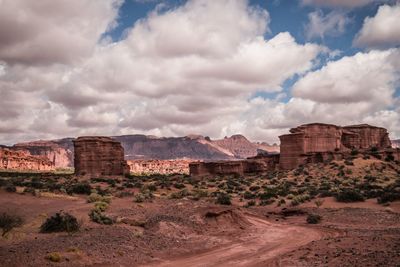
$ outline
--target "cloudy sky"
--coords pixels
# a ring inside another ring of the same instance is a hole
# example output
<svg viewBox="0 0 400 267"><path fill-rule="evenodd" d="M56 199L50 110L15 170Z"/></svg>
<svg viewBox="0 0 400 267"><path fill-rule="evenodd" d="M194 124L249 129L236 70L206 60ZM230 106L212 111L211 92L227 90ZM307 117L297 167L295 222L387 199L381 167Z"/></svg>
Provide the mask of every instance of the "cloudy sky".
<svg viewBox="0 0 400 267"><path fill-rule="evenodd" d="M195 133L217 138L241 132L253 141L276 142L278 135L299 124L314 122L345 124L366 123L383 126L390 130L392 138L400 138L400 1L392 0L130 0L0 0L0 144L10 144L22 141L84 135L113 135L142 133L163 136L181 136Z"/></svg>

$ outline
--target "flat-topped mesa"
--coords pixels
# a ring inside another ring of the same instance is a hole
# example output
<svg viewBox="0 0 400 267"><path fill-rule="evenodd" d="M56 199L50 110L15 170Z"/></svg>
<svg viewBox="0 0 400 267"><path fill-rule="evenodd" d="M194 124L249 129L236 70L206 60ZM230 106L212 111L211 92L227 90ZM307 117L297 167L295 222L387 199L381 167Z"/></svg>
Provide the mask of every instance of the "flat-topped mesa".
<svg viewBox="0 0 400 267"><path fill-rule="evenodd" d="M0 169L9 170L28 171L26 170L33 171L51 171L55 169L54 163L47 158L43 156L30 155L29 151L23 150L17 150L5 148L0 148Z"/></svg>
<svg viewBox="0 0 400 267"><path fill-rule="evenodd" d="M109 137L97 136L87 136L85 137L80 137L73 141L74 143L74 160L75 174L78 175L95 177L104 176L121 176L129 173L129 167L124 159L124 150L121 143Z"/></svg>
<svg viewBox="0 0 400 267"><path fill-rule="evenodd" d="M365 150L374 147L378 149L385 149L392 146L389 139L387 130L383 128L365 124L348 126L343 127L330 124L315 123L298 126L290 130L291 134L283 135L279 137L281 141L280 154L280 169L292 169L297 167L302 164L309 162L321 162L328 159L332 159L340 153L344 153L349 152L354 149L361 150Z"/></svg>

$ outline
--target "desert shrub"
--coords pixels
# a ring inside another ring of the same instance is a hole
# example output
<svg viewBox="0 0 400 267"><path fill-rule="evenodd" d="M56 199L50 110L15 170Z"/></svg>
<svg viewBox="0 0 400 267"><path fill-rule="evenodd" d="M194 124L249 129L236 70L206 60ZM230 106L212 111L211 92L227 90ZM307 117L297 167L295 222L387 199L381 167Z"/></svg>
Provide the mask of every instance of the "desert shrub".
<svg viewBox="0 0 400 267"><path fill-rule="evenodd" d="M137 203L142 203L142 202L151 200L155 197L154 196L151 191L145 190L141 190L141 192L135 195L133 201Z"/></svg>
<svg viewBox="0 0 400 267"><path fill-rule="evenodd" d="M208 197L208 191L204 190L196 189L191 192L192 198L194 200L198 200L202 198Z"/></svg>
<svg viewBox="0 0 400 267"><path fill-rule="evenodd" d="M319 208L323 205L324 201L323 199L316 199L314 202L315 206L318 208Z"/></svg>
<svg viewBox="0 0 400 267"><path fill-rule="evenodd" d="M73 216L68 213L60 212L59 212L49 218L47 218L45 222L41 225L40 230L41 233L62 232L67 232L69 233L78 231L80 229L80 225L77 219Z"/></svg>
<svg viewBox="0 0 400 267"><path fill-rule="evenodd" d="M253 191L257 191L260 190L260 186L253 186L249 187L249 190L255 192Z"/></svg>
<svg viewBox="0 0 400 267"><path fill-rule="evenodd" d="M310 198L311 197L307 194L304 194L296 196L292 199L291 204L292 206L296 206L309 200Z"/></svg>
<svg viewBox="0 0 400 267"><path fill-rule="evenodd" d="M0 215L0 227L2 230L2 235L3 237L14 228L17 227L21 227L24 222L23 218L16 214L11 213L7 212L1 212Z"/></svg>
<svg viewBox="0 0 400 267"><path fill-rule="evenodd" d="M357 149L353 149L351 152L352 157L353 156L358 155L359 151Z"/></svg>
<svg viewBox="0 0 400 267"><path fill-rule="evenodd" d="M376 146L372 146L374 147L371 147L370 151L373 153L375 153L379 150L378 149Z"/></svg>
<svg viewBox="0 0 400 267"><path fill-rule="evenodd" d="M309 214L306 219L307 223L312 224L317 224L321 221L322 217L320 215L316 214Z"/></svg>
<svg viewBox="0 0 400 267"><path fill-rule="evenodd" d="M283 198L279 200L277 204L278 208L279 207L282 205L286 204L285 198L284 200Z"/></svg>
<svg viewBox="0 0 400 267"><path fill-rule="evenodd" d="M96 209L102 212L106 211L108 209L109 205L108 203L101 201L97 201L99 202L95 202L94 205L95 209Z"/></svg>
<svg viewBox="0 0 400 267"><path fill-rule="evenodd" d="M363 195L359 192L353 189L343 189L337 193L335 197L338 202L355 202L364 201L364 199Z"/></svg>
<svg viewBox="0 0 400 267"><path fill-rule="evenodd" d="M61 253L56 252L52 252L52 253L47 254L45 258L46 259L52 262L60 262L62 258L60 254Z"/></svg>
<svg viewBox="0 0 400 267"><path fill-rule="evenodd" d="M67 192L70 194L74 193L77 194L83 194L90 195L92 190L90 184L86 183L77 183L72 185L67 188Z"/></svg>
<svg viewBox="0 0 400 267"><path fill-rule="evenodd" d="M254 199L258 196L257 195L252 193L248 191L246 191L243 195L244 199Z"/></svg>
<svg viewBox="0 0 400 267"><path fill-rule="evenodd" d="M99 202L104 202L110 204L111 202L111 197L107 196L102 196L96 193L91 193L88 198L88 203Z"/></svg>
<svg viewBox="0 0 400 267"><path fill-rule="evenodd" d="M110 225L111 225L115 222L111 218L104 214L100 211L96 209L92 209L89 213L89 216L92 221L99 224Z"/></svg>
<svg viewBox="0 0 400 267"><path fill-rule="evenodd" d="M149 184L145 186L146 189L152 192L155 192L157 190L157 186L154 184Z"/></svg>
<svg viewBox="0 0 400 267"><path fill-rule="evenodd" d="M395 159L393 155L394 154L388 154L385 159L385 161L394 161Z"/></svg>
<svg viewBox="0 0 400 267"><path fill-rule="evenodd" d="M255 200L251 200L247 202L246 207L255 206L256 205L256 201Z"/></svg>
<svg viewBox="0 0 400 267"><path fill-rule="evenodd" d="M231 196L229 194L225 193L219 193L216 200L216 204L225 205L231 205Z"/></svg>
<svg viewBox="0 0 400 267"><path fill-rule="evenodd" d="M273 199L264 199L266 200L261 200L259 203L260 206L264 206L269 205L274 203L276 201Z"/></svg>
<svg viewBox="0 0 400 267"><path fill-rule="evenodd" d="M186 187L183 183L175 183L173 186L178 189L182 189Z"/></svg>
<svg viewBox="0 0 400 267"><path fill-rule="evenodd" d="M16 192L16 187L14 185L10 184L9 184L5 186L5 190L8 192L12 192L10 193L15 192Z"/></svg>
<svg viewBox="0 0 400 267"><path fill-rule="evenodd" d="M184 190L181 190L177 192L172 193L169 197L171 199L181 199L190 195L189 191L186 189L182 189Z"/></svg>

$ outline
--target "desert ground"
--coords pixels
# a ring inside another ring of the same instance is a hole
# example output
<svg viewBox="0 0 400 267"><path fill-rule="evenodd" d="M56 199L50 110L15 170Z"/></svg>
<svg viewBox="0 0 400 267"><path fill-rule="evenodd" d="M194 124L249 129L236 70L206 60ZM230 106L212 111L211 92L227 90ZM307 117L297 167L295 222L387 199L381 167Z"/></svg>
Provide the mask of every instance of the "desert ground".
<svg viewBox="0 0 400 267"><path fill-rule="evenodd" d="M1 173L0 212L23 218L23 223L6 233L0 240L0 266L400 266L400 165L396 162L364 158L357 158L353 160L337 161L327 164L310 164L292 171L280 171L245 177L235 176L223 176L196 178L185 175L174 175L130 176L111 179L106 178L84 179L68 174L20 173ZM72 215L80 225L78 230L45 233L41 231L42 224L50 217L59 212ZM92 216L95 209L98 216Z"/></svg>

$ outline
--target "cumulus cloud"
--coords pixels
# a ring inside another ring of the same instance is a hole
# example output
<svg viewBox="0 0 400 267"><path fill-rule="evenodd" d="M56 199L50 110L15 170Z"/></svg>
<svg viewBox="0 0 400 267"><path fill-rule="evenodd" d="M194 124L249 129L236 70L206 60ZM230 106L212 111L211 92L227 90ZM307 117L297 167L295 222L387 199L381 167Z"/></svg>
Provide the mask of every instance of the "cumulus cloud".
<svg viewBox="0 0 400 267"><path fill-rule="evenodd" d="M373 17L367 17L364 21L362 28L355 38L354 43L355 46L373 48L385 48L399 46L400 44L400 4L392 6L386 5L380 6L375 16Z"/></svg>
<svg viewBox="0 0 400 267"><path fill-rule="evenodd" d="M50 22L56 21L62 10L49 11L46 23L32 23L33 37L23 31L17 34L1 35L0 50L0 143L10 144L16 141L95 134L113 135L139 133L169 136L178 136L197 133L217 138L236 133L242 133L254 140L275 142L278 136L297 124L315 121L336 123L382 121L398 132L398 123L387 124L392 119L398 118L399 110L388 108L395 106L392 94L398 79L396 70L400 69L397 50L363 53L328 63L323 69L312 71L320 53L325 53L328 49L312 43L299 44L288 32L279 33L268 39L264 37L269 31L270 16L266 10L252 6L246 0L230 1L191 0L180 6L167 10L156 10L127 29L123 39L116 42L99 42L104 33L117 19L119 1L102 1L101 8L88 11L81 5L94 5L94 0L76 1L80 16L63 16L64 25L81 25L72 28L54 25L57 31L47 31ZM23 48L37 42L39 48L45 50L47 37L43 39L41 33L58 38L69 34L72 30L71 40L63 40L68 44L75 42L71 52L63 46L50 56L40 53L33 53ZM286 104L279 96L283 94L282 83L296 76L301 78L294 86L294 95ZM2 14L18 13L16 7L34 14L31 2L15 1L1 9ZM276 99L253 98L259 91L279 95ZM18 16L8 16L9 23L18 23ZM19 52L11 53L5 52L18 48ZM76 2L64 1L70 5ZM51 34L58 31L63 34Z"/></svg>
<svg viewBox="0 0 400 267"><path fill-rule="evenodd" d="M317 10L308 14L309 21L305 27L306 29L306 35L307 39L317 38L324 39L325 36L337 36L345 32L345 28L350 22L350 20L344 12L333 11L325 15L321 10Z"/></svg>
<svg viewBox="0 0 400 267"><path fill-rule="evenodd" d="M69 63L89 55L96 46L100 37L108 28L113 26L114 20L118 12L118 8L122 1L118 0L109 0L99 1L93 0L71 1L54 1L50 0L36 1L12 0L2 0L0 3L0 59L10 64L19 63L39 64L56 63Z"/></svg>
<svg viewBox="0 0 400 267"><path fill-rule="evenodd" d="M373 2L375 0L301 0L302 4L305 5L309 5L325 7L335 7L354 8L364 6Z"/></svg>

